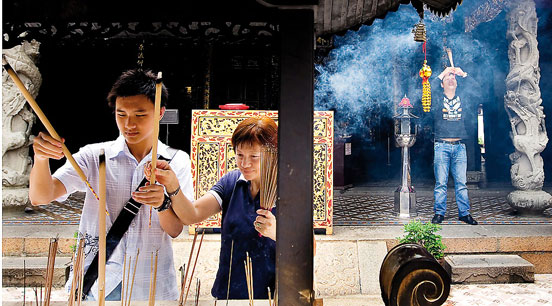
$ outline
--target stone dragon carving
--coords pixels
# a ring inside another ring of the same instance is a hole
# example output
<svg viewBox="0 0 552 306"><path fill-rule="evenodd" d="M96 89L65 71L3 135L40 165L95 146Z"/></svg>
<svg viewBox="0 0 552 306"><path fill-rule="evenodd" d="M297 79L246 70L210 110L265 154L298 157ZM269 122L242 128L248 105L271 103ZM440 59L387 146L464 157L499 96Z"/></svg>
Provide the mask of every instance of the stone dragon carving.
<svg viewBox="0 0 552 306"><path fill-rule="evenodd" d="M537 18L534 0L519 0L511 3L508 15L508 27L506 35L509 42L508 56L510 63L510 70L506 80L505 108L508 115L512 130L510 134L515 150L509 157L512 163L511 172L512 184L517 190L508 195L508 201L512 207L520 211L528 213L539 213L552 205L552 197L542 190L544 179L543 158L539 155L546 147L548 140L545 124L545 120L539 84L540 77L539 58L539 52L537 46Z"/></svg>
<svg viewBox="0 0 552 306"><path fill-rule="evenodd" d="M28 189L31 160L29 156L29 147L32 143L31 128L35 120L35 116L23 96L4 70L2 76L2 170L3 206L14 206L28 204ZM39 43L34 40L30 42L26 41L19 45L10 49L3 50L3 54L12 67L17 71L22 81L32 95L36 97L42 82L42 77L35 63L39 53Z"/></svg>

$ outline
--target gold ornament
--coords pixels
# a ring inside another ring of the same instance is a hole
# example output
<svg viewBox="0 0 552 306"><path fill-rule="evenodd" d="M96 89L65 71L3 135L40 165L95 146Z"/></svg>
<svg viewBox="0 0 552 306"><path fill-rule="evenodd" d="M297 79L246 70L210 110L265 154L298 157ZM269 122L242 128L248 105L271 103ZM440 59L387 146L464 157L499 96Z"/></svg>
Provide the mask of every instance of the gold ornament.
<svg viewBox="0 0 552 306"><path fill-rule="evenodd" d="M422 79L422 84L423 88L422 95L422 101L423 111L425 112L429 112L431 107L431 88L430 84L428 80L432 73L432 71L429 65L427 65L427 60L424 60L424 63L422 67L419 72L419 75Z"/></svg>

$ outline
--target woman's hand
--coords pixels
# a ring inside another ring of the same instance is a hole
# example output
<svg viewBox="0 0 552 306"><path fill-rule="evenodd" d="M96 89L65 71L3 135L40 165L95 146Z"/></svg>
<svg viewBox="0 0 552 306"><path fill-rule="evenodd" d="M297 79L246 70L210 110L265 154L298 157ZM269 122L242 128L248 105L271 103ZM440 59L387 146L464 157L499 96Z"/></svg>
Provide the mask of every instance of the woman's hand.
<svg viewBox="0 0 552 306"><path fill-rule="evenodd" d="M257 231L262 235L271 239L275 241L276 239L276 219L274 215L268 210L260 209L255 212L258 214L254 222L254 226Z"/></svg>
<svg viewBox="0 0 552 306"><path fill-rule="evenodd" d="M158 160L156 166L155 174L156 176L156 181L163 185L169 194L174 192L178 189L179 185L178 179L176 175L170 166L167 161L162 160ZM147 162L146 166L144 168L144 173L147 179L149 180L151 176L151 162Z"/></svg>
<svg viewBox="0 0 552 306"><path fill-rule="evenodd" d="M147 205L152 206L156 208L160 207L163 203L165 197L163 186L156 184L152 185L148 181L145 186L139 188L138 191L134 191L132 194L132 198L138 202Z"/></svg>

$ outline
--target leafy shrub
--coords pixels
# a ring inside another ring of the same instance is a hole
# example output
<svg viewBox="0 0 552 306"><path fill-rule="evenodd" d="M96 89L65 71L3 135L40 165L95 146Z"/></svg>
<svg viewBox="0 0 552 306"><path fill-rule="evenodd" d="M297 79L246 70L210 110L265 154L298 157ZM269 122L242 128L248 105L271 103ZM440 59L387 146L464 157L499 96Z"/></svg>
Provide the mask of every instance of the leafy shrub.
<svg viewBox="0 0 552 306"><path fill-rule="evenodd" d="M397 238L399 241L399 243L415 243L419 244L424 247L427 251L435 257L435 259L440 259L444 257L444 251L446 247L442 242L442 236L435 233L443 228L441 225L428 222L424 224L420 221L414 220L404 225L405 236L401 238Z"/></svg>

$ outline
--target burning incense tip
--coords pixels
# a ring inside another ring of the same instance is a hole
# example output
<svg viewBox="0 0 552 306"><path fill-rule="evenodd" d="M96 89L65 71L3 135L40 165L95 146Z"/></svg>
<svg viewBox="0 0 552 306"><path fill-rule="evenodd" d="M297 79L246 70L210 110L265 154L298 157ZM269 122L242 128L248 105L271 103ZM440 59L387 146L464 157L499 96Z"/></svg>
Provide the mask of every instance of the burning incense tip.
<svg viewBox="0 0 552 306"><path fill-rule="evenodd" d="M158 72L156 83L158 84L161 83L162 79L162 72Z"/></svg>

